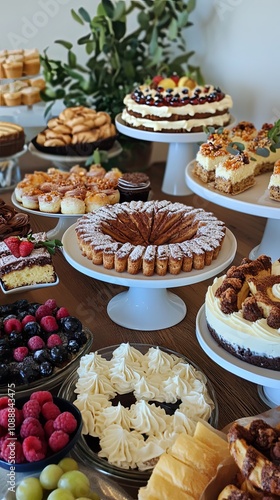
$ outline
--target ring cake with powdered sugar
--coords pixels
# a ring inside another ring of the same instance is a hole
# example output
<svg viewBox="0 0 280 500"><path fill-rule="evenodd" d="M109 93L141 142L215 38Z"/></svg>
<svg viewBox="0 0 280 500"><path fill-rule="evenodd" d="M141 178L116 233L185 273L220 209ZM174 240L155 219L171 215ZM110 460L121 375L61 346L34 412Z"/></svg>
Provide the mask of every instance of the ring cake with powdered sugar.
<svg viewBox="0 0 280 500"><path fill-rule="evenodd" d="M214 216L213 213L179 203L155 200L146 202L138 201L119 203L102 207L96 212L89 213L80 218L75 229L79 246L83 254L96 265L102 265L107 269L114 269L118 272L126 271L130 274L141 272L146 276L151 276L155 273L162 276L168 272L175 275L181 272L188 272L194 269L201 269L210 264L219 254L225 235L225 224Z"/></svg>

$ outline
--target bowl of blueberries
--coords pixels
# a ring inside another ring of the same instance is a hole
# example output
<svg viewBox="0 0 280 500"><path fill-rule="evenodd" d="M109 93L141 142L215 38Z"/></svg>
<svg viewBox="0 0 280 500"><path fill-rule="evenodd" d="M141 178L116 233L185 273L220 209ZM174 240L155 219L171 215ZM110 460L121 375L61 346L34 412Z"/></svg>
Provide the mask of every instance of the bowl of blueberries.
<svg viewBox="0 0 280 500"><path fill-rule="evenodd" d="M0 306L0 395L6 395L8 389L11 393L16 387L16 397L28 396L35 390L41 389L50 390L60 385L62 381L75 367L82 356L90 351L92 345L93 337L89 329L84 328L80 320L71 314L66 306L58 306L55 299L50 298L43 303L29 302L24 299Z"/></svg>

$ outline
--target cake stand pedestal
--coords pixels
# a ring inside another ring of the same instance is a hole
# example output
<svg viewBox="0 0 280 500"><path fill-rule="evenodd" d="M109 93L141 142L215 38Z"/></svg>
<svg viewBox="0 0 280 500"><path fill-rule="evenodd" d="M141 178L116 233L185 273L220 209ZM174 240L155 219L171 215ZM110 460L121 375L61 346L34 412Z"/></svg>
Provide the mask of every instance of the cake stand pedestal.
<svg viewBox="0 0 280 500"><path fill-rule="evenodd" d="M14 192L11 198L12 202L20 211L34 215L38 215L40 216L54 218L58 219L57 225L52 229L47 232L47 238L51 240L53 239L57 239L61 240L64 233L68 228L74 224L81 215L73 215L54 213L50 213L33 210L23 207L22 204L17 201Z"/></svg>
<svg viewBox="0 0 280 500"><path fill-rule="evenodd" d="M212 183L206 184L200 181L193 173L194 167L194 160L186 166L185 177L187 185L198 195L207 200L221 206L234 210L248 214L267 218L265 229L260 244L253 249L249 255L249 259L255 259L260 255L264 254L270 257L274 261L280 258L280 203L269 198L269 192L267 188L271 172L264 173L255 178L255 185L251 188L238 195L232 196L215 190Z"/></svg>
<svg viewBox="0 0 280 500"><path fill-rule="evenodd" d="M195 156L197 148L197 143L204 142L206 139L206 133L202 132L192 133L166 133L141 130L127 126L119 113L116 118L116 126L119 131L127 136L141 140L154 142L165 143L169 144L166 164L162 187L162 192L176 196L189 195L193 192L187 187L185 180L185 170L186 166ZM233 117L229 126L233 126L234 122Z"/></svg>
<svg viewBox="0 0 280 500"><path fill-rule="evenodd" d="M173 293L166 289L183 286L203 281L216 275L228 266L234 258L237 246L234 235L227 229L223 245L217 259L210 265L199 271L194 270L188 273L181 273L175 276L168 273L162 277L157 275L146 277L141 274L131 275L126 272L120 274L114 270L108 270L100 266L95 265L88 259L82 256L76 236L75 224L67 229L62 238L64 257L76 269L86 275L99 280L118 285L127 286L128 290L121 293L111 299L107 307L108 316L118 325L134 330L157 330L173 326L183 320L187 312L187 308L183 300Z"/></svg>
<svg viewBox="0 0 280 500"><path fill-rule="evenodd" d="M258 367L245 362L237 358L218 345L209 332L206 321L205 312L205 306L203 305L197 314L196 323L196 333L199 344L208 356L220 366L232 373L244 379L258 384L258 392L260 397L266 404L272 408L280 405L280 372Z"/></svg>

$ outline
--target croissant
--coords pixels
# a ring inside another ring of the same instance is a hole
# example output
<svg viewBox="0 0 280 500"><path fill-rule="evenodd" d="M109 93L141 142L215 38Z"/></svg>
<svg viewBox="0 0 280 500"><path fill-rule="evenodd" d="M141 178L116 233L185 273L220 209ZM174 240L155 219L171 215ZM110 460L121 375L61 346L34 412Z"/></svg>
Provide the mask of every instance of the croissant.
<svg viewBox="0 0 280 500"><path fill-rule="evenodd" d="M73 135L72 140L72 144L83 143L95 142L98 140L99 136L99 131L98 129L94 129L96 130L81 132Z"/></svg>

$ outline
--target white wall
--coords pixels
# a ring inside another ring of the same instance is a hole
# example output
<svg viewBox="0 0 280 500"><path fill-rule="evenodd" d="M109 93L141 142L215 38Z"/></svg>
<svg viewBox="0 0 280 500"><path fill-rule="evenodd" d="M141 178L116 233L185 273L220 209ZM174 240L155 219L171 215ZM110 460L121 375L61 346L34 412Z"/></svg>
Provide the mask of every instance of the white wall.
<svg viewBox="0 0 280 500"><path fill-rule="evenodd" d="M272 122L280 117L280 96L278 90L280 78L279 55L279 33L280 4L279 0L197 0L197 8L190 18L195 25L185 31L188 42L188 48L197 51L191 62L201 66L206 81L220 86L223 90L232 95L234 103L233 113L237 119L251 120L259 127L265 122ZM77 9L82 6L93 14L100 0L30 0L23 2L19 0L8 0L1 12L0 48L14 48L18 46L29 48L37 47L41 53L47 46L51 57L65 58L66 50L54 44L55 39L63 39L74 41L85 32L82 27L72 19L70 12L71 8ZM156 148L155 158L161 159L166 153L166 148ZM81 61L85 56L81 48Z"/></svg>

